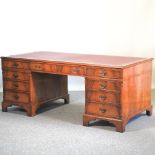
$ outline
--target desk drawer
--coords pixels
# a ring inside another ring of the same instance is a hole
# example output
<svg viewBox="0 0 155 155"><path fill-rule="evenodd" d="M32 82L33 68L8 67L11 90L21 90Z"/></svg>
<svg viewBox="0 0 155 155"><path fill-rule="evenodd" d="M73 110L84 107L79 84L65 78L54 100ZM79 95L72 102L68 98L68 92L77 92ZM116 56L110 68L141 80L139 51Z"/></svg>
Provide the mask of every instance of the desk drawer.
<svg viewBox="0 0 155 155"><path fill-rule="evenodd" d="M21 69L29 69L29 63L24 61L8 60L3 60L2 63L4 68L8 68Z"/></svg>
<svg viewBox="0 0 155 155"><path fill-rule="evenodd" d="M120 104L120 93L108 92L92 91L87 91L86 94L86 98L87 102L92 102L101 103L105 103L113 105L117 105Z"/></svg>
<svg viewBox="0 0 155 155"><path fill-rule="evenodd" d="M86 113L88 114L101 116L110 118L114 118L119 119L120 117L120 111L119 107L118 107L111 105L104 104L106 105L104 105L96 103L87 103L86 108Z"/></svg>
<svg viewBox="0 0 155 155"><path fill-rule="evenodd" d="M4 94L4 99L7 101L16 102L29 103L30 102L29 95L28 93L18 93L20 92L16 93L18 92L5 91Z"/></svg>
<svg viewBox="0 0 155 155"><path fill-rule="evenodd" d="M56 65L52 65L51 68L53 72L58 73L62 73L72 75L85 75L85 66L81 66L71 65L66 65L66 66L62 64L58 64Z"/></svg>
<svg viewBox="0 0 155 155"><path fill-rule="evenodd" d="M4 89L7 90L23 91L29 91L29 83L28 82L24 82L14 81L4 80Z"/></svg>
<svg viewBox="0 0 155 155"><path fill-rule="evenodd" d="M77 66L71 65L69 66L64 66L65 71L67 74L74 75L85 75L85 67L83 66Z"/></svg>
<svg viewBox="0 0 155 155"><path fill-rule="evenodd" d="M36 71L44 71L44 64L43 63L35 62L31 62L30 67L31 70Z"/></svg>
<svg viewBox="0 0 155 155"><path fill-rule="evenodd" d="M122 70L120 69L115 69L100 67L94 67L96 68L92 67L88 67L86 71L86 75L92 77L99 77L103 78L118 79L122 79Z"/></svg>
<svg viewBox="0 0 155 155"><path fill-rule="evenodd" d="M58 64L52 64L44 63L40 63L33 62L30 66L31 70L38 71L52 72L55 73L62 74L77 75L84 75L85 73L85 67L83 66L70 65Z"/></svg>
<svg viewBox="0 0 155 155"><path fill-rule="evenodd" d="M96 79L90 78L88 79L87 77L86 81L87 85L86 86L88 90L95 90L100 91L105 90L112 91L116 91L120 92L121 88L121 82L119 81L106 80L100 79Z"/></svg>
<svg viewBox="0 0 155 155"><path fill-rule="evenodd" d="M17 80L24 80L28 81L29 79L29 74L23 72L11 71L4 71L3 74L4 79Z"/></svg>

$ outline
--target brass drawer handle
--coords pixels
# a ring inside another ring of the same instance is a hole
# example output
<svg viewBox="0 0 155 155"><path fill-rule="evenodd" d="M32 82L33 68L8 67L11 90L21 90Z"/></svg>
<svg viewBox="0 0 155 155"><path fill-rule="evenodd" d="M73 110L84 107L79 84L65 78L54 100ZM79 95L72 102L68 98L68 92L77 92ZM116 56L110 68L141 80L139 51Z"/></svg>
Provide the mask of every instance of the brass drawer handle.
<svg viewBox="0 0 155 155"><path fill-rule="evenodd" d="M18 74L13 74L14 78L18 78Z"/></svg>
<svg viewBox="0 0 155 155"><path fill-rule="evenodd" d="M100 76L102 76L102 77L107 75L107 73L106 72L102 72L101 71Z"/></svg>
<svg viewBox="0 0 155 155"><path fill-rule="evenodd" d="M19 87L18 84L14 84L14 87L18 88Z"/></svg>
<svg viewBox="0 0 155 155"><path fill-rule="evenodd" d="M108 99L107 98L107 96L102 95L98 97L101 99L104 100Z"/></svg>
<svg viewBox="0 0 155 155"><path fill-rule="evenodd" d="M42 67L40 66L35 65L37 66L34 67L40 69Z"/></svg>
<svg viewBox="0 0 155 155"><path fill-rule="evenodd" d="M105 89L107 86L108 85L104 84L101 83L100 85L101 89Z"/></svg>
<svg viewBox="0 0 155 155"><path fill-rule="evenodd" d="M112 102L107 103L110 105L114 105L114 103Z"/></svg>
<svg viewBox="0 0 155 155"><path fill-rule="evenodd" d="M19 65L16 63L14 63L13 66L16 67Z"/></svg>
<svg viewBox="0 0 155 155"><path fill-rule="evenodd" d="M103 113L104 113L108 110L104 109L101 109L100 107L99 111Z"/></svg>
<svg viewBox="0 0 155 155"><path fill-rule="evenodd" d="M71 70L72 73L76 73L80 72L80 69L75 69Z"/></svg>
<svg viewBox="0 0 155 155"><path fill-rule="evenodd" d="M13 97L17 100L20 98L18 97L20 96L16 95Z"/></svg>
<svg viewBox="0 0 155 155"><path fill-rule="evenodd" d="M108 73L104 70L100 70L99 72L100 76L106 76L107 74Z"/></svg>

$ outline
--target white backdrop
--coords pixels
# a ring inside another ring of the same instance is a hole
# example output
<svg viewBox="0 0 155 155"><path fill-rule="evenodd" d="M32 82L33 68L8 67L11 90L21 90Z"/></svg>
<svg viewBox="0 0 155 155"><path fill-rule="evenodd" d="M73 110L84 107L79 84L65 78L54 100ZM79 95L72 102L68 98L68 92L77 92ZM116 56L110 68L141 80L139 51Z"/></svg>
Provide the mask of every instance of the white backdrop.
<svg viewBox="0 0 155 155"><path fill-rule="evenodd" d="M0 0L0 56L6 56L11 54L15 54L40 50L64 52L85 53L111 55L137 56L142 57L155 57L155 0ZM84 89L84 83L83 78L73 77L69 77L69 90L75 90ZM1 81L0 86L1 88L2 82ZM155 71L155 64L154 69Z"/></svg>

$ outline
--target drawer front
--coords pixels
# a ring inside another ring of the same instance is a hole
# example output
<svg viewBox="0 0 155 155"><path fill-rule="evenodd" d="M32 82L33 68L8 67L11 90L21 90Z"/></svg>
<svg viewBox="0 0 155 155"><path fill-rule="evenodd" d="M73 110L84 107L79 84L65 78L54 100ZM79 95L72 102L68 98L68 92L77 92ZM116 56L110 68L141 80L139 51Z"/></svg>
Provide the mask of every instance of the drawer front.
<svg viewBox="0 0 155 155"><path fill-rule="evenodd" d="M4 99L7 101L17 102L28 103L30 102L29 95L30 94L24 93L18 93L20 92L16 93L16 92L5 91L4 94Z"/></svg>
<svg viewBox="0 0 155 155"><path fill-rule="evenodd" d="M109 92L105 92L91 91L87 91L86 94L86 98L87 102L91 102L102 103L106 103L112 105L116 105L120 104L120 93Z"/></svg>
<svg viewBox="0 0 155 155"><path fill-rule="evenodd" d="M30 69L34 71L43 71L44 69L44 64L42 63L32 62L30 65Z"/></svg>
<svg viewBox="0 0 155 155"><path fill-rule="evenodd" d="M86 75L92 77L99 77L103 78L118 79L122 79L122 70L121 69L117 69L105 68L99 68L101 67L92 68L94 67L90 68L88 67L86 71Z"/></svg>
<svg viewBox="0 0 155 155"><path fill-rule="evenodd" d="M23 72L9 71L4 71L3 74L4 79L18 80L24 80L28 81L29 79L29 74L23 73Z"/></svg>
<svg viewBox="0 0 155 155"><path fill-rule="evenodd" d="M121 82L119 81L102 80L90 79L86 79L87 84L86 86L88 90L102 90L100 91L104 90L117 91L119 91L120 93L121 87Z"/></svg>
<svg viewBox="0 0 155 155"><path fill-rule="evenodd" d="M100 116L111 118L114 118L119 119L120 117L120 108L112 105L108 105L106 104L104 105L96 103L87 103L86 108L86 113L89 114Z"/></svg>
<svg viewBox="0 0 155 155"><path fill-rule="evenodd" d="M61 74L77 75L84 75L85 73L85 67L83 66L70 65L58 64L41 63L40 63L32 62L30 65L31 70L36 71L44 71L56 73Z"/></svg>
<svg viewBox="0 0 155 155"><path fill-rule="evenodd" d="M61 64L56 64L58 65L51 65L51 70L55 73L62 73L72 75L85 75L85 67L83 66L67 65L66 66Z"/></svg>
<svg viewBox="0 0 155 155"><path fill-rule="evenodd" d="M4 89L7 90L23 91L29 91L29 83L27 82L11 81L9 81L5 80L4 83Z"/></svg>
<svg viewBox="0 0 155 155"><path fill-rule="evenodd" d="M57 73L66 73L65 70L64 66L65 67L63 64L51 64L50 67L52 72Z"/></svg>
<svg viewBox="0 0 155 155"><path fill-rule="evenodd" d="M77 66L71 65L69 66L64 66L65 71L67 74L74 75L85 75L85 67L83 66Z"/></svg>
<svg viewBox="0 0 155 155"><path fill-rule="evenodd" d="M3 60L3 62L2 63L4 68L8 68L21 69L29 69L29 63L27 62L22 61L10 60Z"/></svg>

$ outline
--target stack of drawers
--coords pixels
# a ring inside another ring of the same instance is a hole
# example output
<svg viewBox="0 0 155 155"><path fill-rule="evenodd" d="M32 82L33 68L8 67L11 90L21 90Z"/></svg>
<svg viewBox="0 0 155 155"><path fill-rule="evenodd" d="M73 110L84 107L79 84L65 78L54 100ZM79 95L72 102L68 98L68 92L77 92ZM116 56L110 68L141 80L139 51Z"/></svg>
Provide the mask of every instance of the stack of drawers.
<svg viewBox="0 0 155 155"><path fill-rule="evenodd" d="M12 103L17 104L17 105L21 103L28 104L30 103L30 87L29 85L30 77L28 73L25 71L29 69L29 63L27 62L21 62L17 60L5 59L4 58L2 62L3 72L3 80L4 98L4 102L8 102Z"/></svg>
<svg viewBox="0 0 155 155"><path fill-rule="evenodd" d="M121 117L120 110L121 102L120 104L121 93L122 73L121 69L101 68L87 68L86 75L87 73L86 84L86 109L85 113L89 115L97 116L102 117L120 119Z"/></svg>

